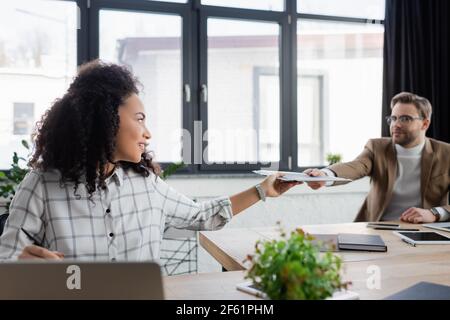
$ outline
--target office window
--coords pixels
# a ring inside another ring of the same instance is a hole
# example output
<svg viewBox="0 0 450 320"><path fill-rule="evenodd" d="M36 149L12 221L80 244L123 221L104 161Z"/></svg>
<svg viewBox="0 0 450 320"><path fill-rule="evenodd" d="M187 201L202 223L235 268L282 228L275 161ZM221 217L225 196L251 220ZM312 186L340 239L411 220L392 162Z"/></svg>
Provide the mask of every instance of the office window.
<svg viewBox="0 0 450 320"><path fill-rule="evenodd" d="M201 0L201 4L207 5L218 6L231 7L251 9L269 10L278 11L284 11L284 0L237 0Z"/></svg>
<svg viewBox="0 0 450 320"><path fill-rule="evenodd" d="M147 125L152 135L150 142L150 149L154 151L157 162L169 162L181 160L182 112L182 36L182 17L175 15L146 13L126 11L100 10L100 50L99 55L101 59L128 66L139 79L143 86L140 96L145 106L147 117Z"/></svg>
<svg viewBox="0 0 450 320"><path fill-rule="evenodd" d="M383 20L385 13L385 0L311 0L297 0L297 10L299 13L338 16L357 18L361 18Z"/></svg>
<svg viewBox="0 0 450 320"><path fill-rule="evenodd" d="M195 173L203 171L247 171L261 163L280 164L279 170L298 170L302 167L325 165L327 153L341 153L345 162L357 155L368 138L380 136L381 122L382 60L384 0L206 0L194 1L182 0L90 1L90 7L83 1L74 1L34 0L0 1L0 87L4 88L0 100L0 169L9 167L12 151L19 151L19 156L25 156L20 140L29 137L35 123L53 102L64 94L76 73L77 64L97 58L128 66L143 84L140 95L147 112L147 124L152 134L150 149L155 151L156 161L165 164L182 160L182 151L190 149L184 160L191 163L187 171ZM297 2L297 17L286 10ZM196 130L201 122L204 135L200 136ZM181 139L188 129L191 139ZM297 45L291 41L297 32ZM197 147L203 137L203 149Z"/></svg>
<svg viewBox="0 0 450 320"><path fill-rule="evenodd" d="M56 98L63 95L76 72L77 42L77 8L75 2L65 1L49 1L39 0L27 1L20 0L16 1L0 1L0 87L2 91L0 98L0 169L9 168L13 152L17 151L19 155L24 157L28 154L21 144L20 140L30 138L30 131L34 124L51 105Z"/></svg>
<svg viewBox="0 0 450 320"><path fill-rule="evenodd" d="M326 164L325 158L327 153L342 153L344 161L350 160L357 156L368 139L380 136L381 120L383 38L384 26L351 23L331 22L304 20L299 19L297 24L298 54L298 165L302 166L321 165Z"/></svg>
<svg viewBox="0 0 450 320"><path fill-rule="evenodd" d="M14 103L13 106L14 121L13 126L13 135L27 135L31 134L34 121L34 103Z"/></svg>
<svg viewBox="0 0 450 320"><path fill-rule="evenodd" d="M217 163L229 162L236 163L267 161L278 161L280 156L279 148L280 136L279 116L280 112L279 47L279 24L269 22L254 22L238 20L209 18L207 26L208 34L208 54L207 58L208 82L208 140L207 161Z"/></svg>

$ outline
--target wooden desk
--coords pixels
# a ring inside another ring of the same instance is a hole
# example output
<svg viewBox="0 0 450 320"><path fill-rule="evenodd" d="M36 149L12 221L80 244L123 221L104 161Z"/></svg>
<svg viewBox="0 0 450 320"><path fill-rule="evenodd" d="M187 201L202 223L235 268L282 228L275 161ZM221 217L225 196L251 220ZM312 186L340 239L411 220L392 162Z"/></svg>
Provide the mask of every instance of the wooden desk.
<svg viewBox="0 0 450 320"><path fill-rule="evenodd" d="M366 282L368 277L367 268L375 262L371 261L355 262L344 266L345 271L344 279L352 281L351 290L359 293L361 299L382 299L391 294L395 293L420 281L427 281L446 285L450 285L450 253L446 253L442 257L431 261L428 257L423 257L419 256L413 260L406 261L398 257L391 260L377 261L376 264L381 268L381 289L371 289L367 287ZM165 299L176 300L252 300L257 298L251 295L237 290L235 285L244 281L245 271L229 271L231 272L208 273L202 274L170 276L164 278ZM427 270L424 274L422 270Z"/></svg>
<svg viewBox="0 0 450 320"><path fill-rule="evenodd" d="M389 230L377 230L366 228L366 223L349 223L347 224L338 224L302 226L303 230L312 234L360 233L367 234L379 234L383 239L388 247L388 252L337 252L344 259L344 280L353 282L350 289L359 293L362 299L380 299L421 281L428 281L442 284L450 285L450 245L420 245L413 247L402 241ZM277 227L261 228L225 229L218 231L199 232L200 244L228 271L245 270L247 266L243 262L247 255L254 252L254 244L259 239L274 239L278 237ZM230 297L232 296L237 299L235 287L236 283L243 280L243 273L233 273L227 276L227 273L206 275L188 276L181 278L180 285L190 281L191 277L197 277L199 284L204 286L204 293L205 297L212 293L205 292L209 290L206 286L208 280L217 281L221 287L221 291L215 293ZM378 267L380 272L380 289L368 289L367 282L372 273L373 266ZM424 230L431 230L418 225L402 224L403 227L416 228ZM176 285L169 283L169 290ZM177 287L181 291L183 287Z"/></svg>
<svg viewBox="0 0 450 320"><path fill-rule="evenodd" d="M225 272L209 273L186 275L166 276L163 281L164 283L165 298L172 300L246 300L252 300L257 299L255 296L236 290L236 284L244 281L244 271L234 271L232 272Z"/></svg>

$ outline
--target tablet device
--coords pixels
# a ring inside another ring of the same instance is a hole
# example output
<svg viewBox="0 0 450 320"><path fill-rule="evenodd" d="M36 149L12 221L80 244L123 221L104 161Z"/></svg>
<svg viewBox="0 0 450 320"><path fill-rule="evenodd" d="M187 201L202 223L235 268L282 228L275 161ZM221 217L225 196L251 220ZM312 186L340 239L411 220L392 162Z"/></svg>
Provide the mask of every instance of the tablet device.
<svg viewBox="0 0 450 320"><path fill-rule="evenodd" d="M435 223L423 224L423 226L429 228L443 231L450 232L450 222L443 222L439 223Z"/></svg>
<svg viewBox="0 0 450 320"><path fill-rule="evenodd" d="M400 237L405 241L411 244L450 244L450 237L445 236L437 232L431 231L394 231L393 233Z"/></svg>

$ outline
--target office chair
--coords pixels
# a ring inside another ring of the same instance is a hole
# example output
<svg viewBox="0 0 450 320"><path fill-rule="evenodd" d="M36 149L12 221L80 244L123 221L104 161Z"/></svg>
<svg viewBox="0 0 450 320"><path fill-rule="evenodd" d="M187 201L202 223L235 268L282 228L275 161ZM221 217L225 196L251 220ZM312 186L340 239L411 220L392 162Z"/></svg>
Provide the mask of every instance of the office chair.
<svg viewBox="0 0 450 320"><path fill-rule="evenodd" d="M0 236L1 236L3 232L4 226L9 215L8 213L5 213L0 215Z"/></svg>

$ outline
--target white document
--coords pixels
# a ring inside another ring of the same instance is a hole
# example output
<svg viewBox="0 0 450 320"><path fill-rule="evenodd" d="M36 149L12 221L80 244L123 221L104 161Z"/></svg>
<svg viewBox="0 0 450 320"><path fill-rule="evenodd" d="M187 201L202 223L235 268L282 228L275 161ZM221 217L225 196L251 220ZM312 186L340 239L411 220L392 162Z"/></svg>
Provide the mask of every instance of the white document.
<svg viewBox="0 0 450 320"><path fill-rule="evenodd" d="M443 231L450 232L450 222L441 222L439 223L435 223L423 224L422 226L433 229L441 230Z"/></svg>
<svg viewBox="0 0 450 320"><path fill-rule="evenodd" d="M284 176L279 178L280 180L289 181L311 182L334 181L344 181L348 182L353 180L343 178L326 176L314 177L308 175L304 173L292 172L281 171L261 170L256 170L252 172L262 175L267 176L277 173L281 173L285 175Z"/></svg>

